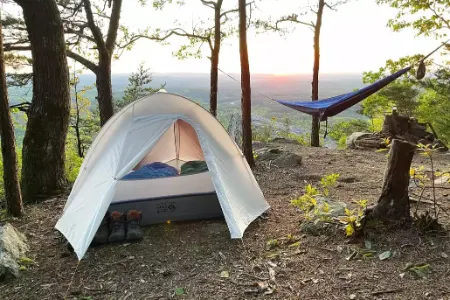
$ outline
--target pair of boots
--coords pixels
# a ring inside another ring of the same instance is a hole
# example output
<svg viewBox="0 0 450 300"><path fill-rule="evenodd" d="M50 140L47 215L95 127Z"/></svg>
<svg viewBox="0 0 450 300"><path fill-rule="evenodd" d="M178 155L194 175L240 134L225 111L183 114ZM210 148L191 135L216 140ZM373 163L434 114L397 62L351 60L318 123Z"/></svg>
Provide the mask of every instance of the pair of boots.
<svg viewBox="0 0 450 300"><path fill-rule="evenodd" d="M143 239L144 232L140 226L141 217L141 213L135 210L131 210L127 213L122 213L115 211L110 214L112 215L106 214L92 242L92 245L99 245L108 243L114 243L126 241L134 241Z"/></svg>

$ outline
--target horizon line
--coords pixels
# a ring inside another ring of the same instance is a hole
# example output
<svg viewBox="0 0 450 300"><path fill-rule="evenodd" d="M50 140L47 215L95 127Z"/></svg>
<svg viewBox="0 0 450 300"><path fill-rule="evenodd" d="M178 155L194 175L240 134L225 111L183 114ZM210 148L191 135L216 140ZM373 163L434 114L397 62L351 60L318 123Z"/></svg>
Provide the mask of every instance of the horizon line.
<svg viewBox="0 0 450 300"><path fill-rule="evenodd" d="M313 72L309 73L250 73L250 75L260 75L278 77L301 76L312 76ZM152 72L150 69L150 74L161 74L174 75L178 74L195 75L210 75L210 72L187 72L189 71L183 72L182 71L176 72L168 72L156 71ZM360 76L365 72L322 72L318 75L358 75ZM111 75L129 75L135 71L129 72L112 72ZM226 72L229 74L240 75L240 72ZM95 74L90 72L86 73L83 73L83 75L90 75L95 76ZM219 72L219 76L226 76L228 75Z"/></svg>

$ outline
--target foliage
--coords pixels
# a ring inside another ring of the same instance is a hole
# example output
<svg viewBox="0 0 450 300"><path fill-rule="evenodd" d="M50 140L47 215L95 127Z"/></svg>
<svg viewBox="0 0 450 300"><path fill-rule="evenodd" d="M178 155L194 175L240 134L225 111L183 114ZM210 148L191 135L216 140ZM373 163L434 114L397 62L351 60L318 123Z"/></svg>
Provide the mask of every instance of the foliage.
<svg viewBox="0 0 450 300"><path fill-rule="evenodd" d="M434 78L425 80L422 84L424 90L419 97L419 104L417 108L417 117L419 121L431 124L438 134L439 139L440 139L445 143L450 143L450 70L442 68L436 71L434 75Z"/></svg>
<svg viewBox="0 0 450 300"><path fill-rule="evenodd" d="M328 196L329 194L329 188L334 187L336 184L338 178L341 175L334 173L333 174L327 175L321 178L320 184L322 188L324 196Z"/></svg>
<svg viewBox="0 0 450 300"><path fill-rule="evenodd" d="M362 226L361 222L364 215L364 210L366 209L367 205L367 200L360 200L358 201L354 201L357 205L356 209L350 210L347 208L345 208L345 212L346 216L340 217L339 220L341 223L345 224L345 232L347 236L352 236L356 232L361 230Z"/></svg>
<svg viewBox="0 0 450 300"><path fill-rule="evenodd" d="M100 129L100 119L98 109L93 109L90 100L84 95L94 87L90 86L84 86L80 89L78 88L79 80L75 71L70 79L71 95L72 100L71 103L69 130L66 143L72 146L76 150L79 157L84 157L85 153L91 144L94 137Z"/></svg>
<svg viewBox="0 0 450 300"><path fill-rule="evenodd" d="M288 138L290 133L291 133L291 126L292 126L290 118L286 117L283 120L283 128L280 132L280 136L287 139Z"/></svg>
<svg viewBox="0 0 450 300"><path fill-rule="evenodd" d="M316 197L323 195L328 196L330 188L335 186L340 174L331 174L323 177L320 182L321 190L318 189L309 184L305 187L305 191L303 195L298 198L291 201L291 205L292 204L303 212L304 219L309 221L314 219L318 219L322 221L328 222L332 220L329 215L331 212L329 205L325 202L319 206Z"/></svg>
<svg viewBox="0 0 450 300"><path fill-rule="evenodd" d="M338 147L342 149L346 147L346 138L350 135L355 132L363 132L368 130L369 125L366 121L358 119L348 121L346 120L333 124L330 129L328 134L333 140L338 141Z"/></svg>
<svg viewBox="0 0 450 300"><path fill-rule="evenodd" d="M79 170L83 161L83 158L79 156L74 144L69 142L67 143L66 144L66 154L65 171L68 182L71 183L75 182L79 172Z"/></svg>
<svg viewBox="0 0 450 300"><path fill-rule="evenodd" d="M152 81L153 79L149 69L144 67L143 61L139 66L137 71L131 74L128 79L129 82L127 87L124 92L124 96L120 99L115 101L115 108L116 112L138 99L150 94L155 93L159 91L165 87L165 84L158 88L152 88L148 86Z"/></svg>
<svg viewBox="0 0 450 300"><path fill-rule="evenodd" d="M446 0L435 1L429 0L377 0L377 4L386 4L398 10L396 16L388 21L388 26L390 27L395 31L400 31L406 28L410 28L416 31L418 35L431 36L439 39L445 37L450 29L450 1Z"/></svg>
<svg viewBox="0 0 450 300"><path fill-rule="evenodd" d="M4 184L4 176L3 160L1 150L0 152L0 202L1 204L1 200L4 199L5 195ZM17 166L18 170L18 174L19 182L20 182L22 167L22 150L20 147L16 146L17 160L18 162Z"/></svg>
<svg viewBox="0 0 450 300"><path fill-rule="evenodd" d="M444 67L436 70L432 76L419 81L411 77L408 77L390 84L377 93L369 97L362 102L362 106L361 113L371 118L372 125L379 128L382 123L381 119L385 113L389 111L395 106L400 113L416 118L420 122L431 124L436 131L440 139L447 144L450 140L450 79L450 71ZM385 66L376 72L365 72L362 80L366 83L371 83L398 70L407 65L418 61L422 56L418 55L411 57L406 57L396 61L388 60Z"/></svg>
<svg viewBox="0 0 450 300"><path fill-rule="evenodd" d="M252 136L253 134L252 140L257 141L266 141L266 142L270 140L275 137L276 131L276 127L277 125L276 118L272 117L269 123L263 124L262 126L258 127L252 125Z"/></svg>
<svg viewBox="0 0 450 300"><path fill-rule="evenodd" d="M391 111L393 107L396 107L399 113L404 115L411 116L415 115L416 110L418 106L418 96L420 95L420 91L416 85L416 84L408 80L397 80L384 88L375 94L370 96L362 102L362 108L361 112L368 117L373 118L382 115L387 112Z"/></svg>
<svg viewBox="0 0 450 300"><path fill-rule="evenodd" d="M210 53L216 51L220 51L220 46L224 40L236 34L238 30L234 24L235 16L238 11L236 8L230 9L224 9L222 0L217 1L200 1L198 2L213 10L211 18L200 20L193 20L192 30L185 30L187 24L181 24L178 20L174 20L175 27L173 29L163 30L159 29L155 31L151 38L157 40L164 41L171 36L181 36L187 38L187 43L181 45L179 49L173 52L173 56L181 60L192 58L199 59L203 57L203 46L207 46ZM153 7L158 10L163 10L166 6L174 3L179 6L183 6L187 3L182 0L175 1L169 0L153 0ZM220 37L215 37L215 13L216 9L220 12L218 21L220 26ZM216 38L219 38L219 47L217 48ZM161 33L166 34L161 37ZM210 59L211 54L208 55Z"/></svg>
<svg viewBox="0 0 450 300"><path fill-rule="evenodd" d="M302 211L304 219L307 221L322 222L334 222L330 215L332 211L328 203L324 201L320 204L318 204L317 197L322 195L327 196L329 195L329 189L335 186L340 174L330 174L321 178L320 185L320 189L317 188L309 184L305 187L305 191L303 195L298 198L291 201L291 203L301 211ZM351 210L345 207L345 216L340 216L335 220L344 225L344 229L347 236L351 236L356 232L362 229L361 226L362 226L361 222L364 215L364 211L367 205L367 200L361 200L357 201L354 201L357 207Z"/></svg>
<svg viewBox="0 0 450 300"><path fill-rule="evenodd" d="M380 117L376 117L378 118L372 118L370 119L369 130L371 132L379 132L383 129L382 128L384 122L384 118Z"/></svg>
<svg viewBox="0 0 450 300"><path fill-rule="evenodd" d="M439 205L437 201L436 194L436 188L435 182L437 177L444 178L450 178L450 172L440 172L436 171L436 166L435 166L433 157L435 153L439 150L437 147L429 145L417 144L419 154L428 158L430 162L431 171L429 172L430 176L429 178L426 171L425 173L424 166L420 166L419 168L411 168L409 174L412 179L414 183L420 190L419 198L417 202L414 214L417 223L421 223L422 229L438 226L437 222L439 214ZM424 193L427 188L432 190L433 211L434 219L428 214L431 212L427 211L424 216L418 216L417 212ZM437 226L430 226L431 223ZM446 184L450 181L447 179Z"/></svg>
<svg viewBox="0 0 450 300"><path fill-rule="evenodd" d="M277 137L280 137L291 140L294 140L298 142L302 145L309 145L309 135L301 135L294 133L293 134L290 130L291 123L290 119L286 118L283 119L283 126L281 130L278 130L279 126L275 117L271 117L270 123L266 123L261 126L256 126L252 123L252 141L262 141L266 142Z"/></svg>

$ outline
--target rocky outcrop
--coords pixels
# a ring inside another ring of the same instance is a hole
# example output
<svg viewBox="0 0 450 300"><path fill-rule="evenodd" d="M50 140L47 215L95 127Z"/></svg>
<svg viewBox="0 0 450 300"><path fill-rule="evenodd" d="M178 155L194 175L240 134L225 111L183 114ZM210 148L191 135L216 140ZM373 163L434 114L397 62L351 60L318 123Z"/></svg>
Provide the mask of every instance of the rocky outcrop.
<svg viewBox="0 0 450 300"><path fill-rule="evenodd" d="M19 266L16 261L23 257L29 249L27 244L25 235L16 230L11 224L7 223L0 227L0 281L10 278L14 278L19 276Z"/></svg>
<svg viewBox="0 0 450 300"><path fill-rule="evenodd" d="M302 157L294 153L289 152L281 150L278 148L263 148L255 151L257 155L256 159L260 161L268 161L272 165L280 167L291 167L298 166L302 164Z"/></svg>
<svg viewBox="0 0 450 300"><path fill-rule="evenodd" d="M352 149L358 148L358 142L364 139L371 139L373 138L373 134L372 133L358 132L354 132L349 136L347 137L346 144L347 148Z"/></svg>
<svg viewBox="0 0 450 300"><path fill-rule="evenodd" d="M448 151L447 146L439 139L431 124L418 122L416 119L400 115L394 110L392 114L386 116L383 125L381 132L377 133L370 133L356 132L347 137L346 144L348 149L366 148L371 148L378 149L387 147L384 140L388 138L391 140L395 139L404 140L416 144L432 145L433 147L442 151ZM428 126L432 132L426 131Z"/></svg>

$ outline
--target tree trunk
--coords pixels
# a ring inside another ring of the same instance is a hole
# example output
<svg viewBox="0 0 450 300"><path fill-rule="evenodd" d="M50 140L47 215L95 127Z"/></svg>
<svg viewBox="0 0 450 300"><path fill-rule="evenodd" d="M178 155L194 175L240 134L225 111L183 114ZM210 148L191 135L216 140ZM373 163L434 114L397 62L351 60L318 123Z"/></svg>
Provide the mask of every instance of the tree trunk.
<svg viewBox="0 0 450 300"><path fill-rule="evenodd" d="M33 62L33 94L32 103L29 110L27 127L23 143L22 189L24 202L35 201L37 196L46 196L59 190L65 186L67 182L65 175L65 144L68 128L70 107L69 73L65 51L65 43L62 22L55 0L15 0L22 8L31 46Z"/></svg>
<svg viewBox="0 0 450 300"><path fill-rule="evenodd" d="M375 219L390 222L395 222L402 223L410 221L410 204L408 192L410 177L409 173L414 153L416 148L415 145L405 141L394 139L391 145L387 167L384 178L381 195L376 205L366 211L366 216L370 219Z"/></svg>
<svg viewBox="0 0 450 300"><path fill-rule="evenodd" d="M319 98L318 94L319 92L319 78L320 56L320 34L322 23L322 18L325 4L325 0L319 0L319 4L316 21L314 28L314 62L313 69L312 92L312 101L317 101ZM311 146L316 147L320 147L319 128L319 116L312 116L311 141Z"/></svg>
<svg viewBox="0 0 450 300"><path fill-rule="evenodd" d="M0 106L0 132L3 163L3 175L6 201L7 205L7 213L15 217L21 217L23 213L22 199L18 176L17 161L17 157L15 145L15 139L14 130L9 107L7 90L5 69L2 36L2 25L0 22L0 91L1 95Z"/></svg>
<svg viewBox="0 0 450 300"><path fill-rule="evenodd" d="M243 153L250 167L254 167L255 165L252 148L252 140L251 117L251 93L250 74L248 54L247 43L247 30L246 7L246 0L239 0L239 41L240 51L241 73L241 88L242 92L241 101L242 115Z"/></svg>
<svg viewBox="0 0 450 300"><path fill-rule="evenodd" d="M100 59L97 71L96 77L96 81L98 96L97 98L99 107L101 127L106 123L114 114L113 105L112 84L111 79L111 59L109 55L105 54L104 55L100 55Z"/></svg>
<svg viewBox="0 0 450 300"><path fill-rule="evenodd" d="M221 14L222 0L219 0L216 5L215 12L214 44L211 53L211 62L210 85L210 113L217 117L218 86L218 73L219 57L221 45Z"/></svg>

